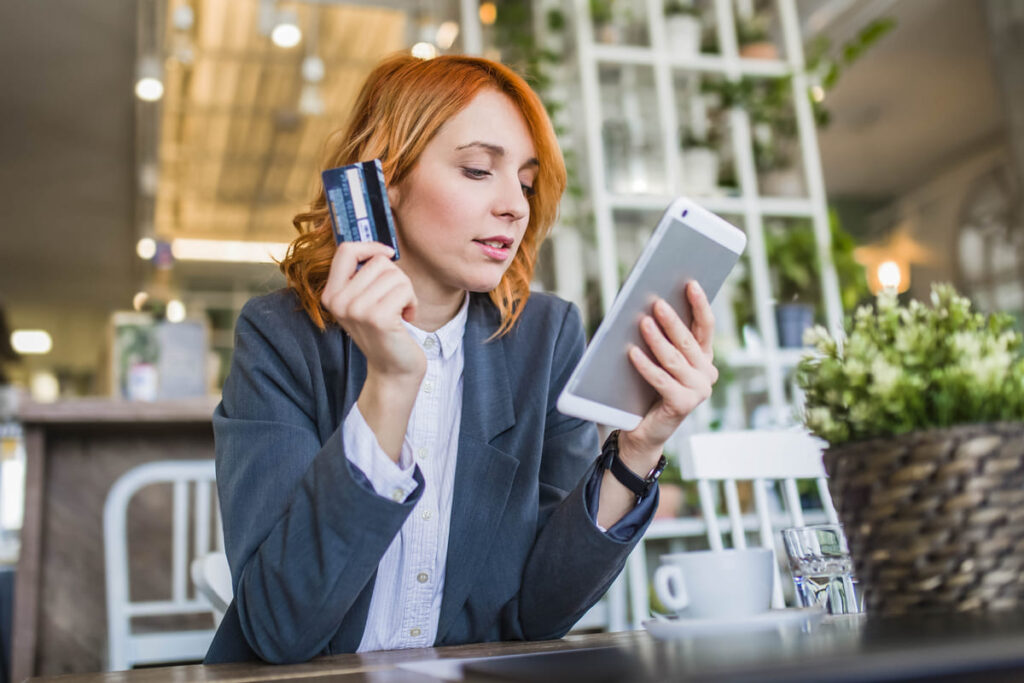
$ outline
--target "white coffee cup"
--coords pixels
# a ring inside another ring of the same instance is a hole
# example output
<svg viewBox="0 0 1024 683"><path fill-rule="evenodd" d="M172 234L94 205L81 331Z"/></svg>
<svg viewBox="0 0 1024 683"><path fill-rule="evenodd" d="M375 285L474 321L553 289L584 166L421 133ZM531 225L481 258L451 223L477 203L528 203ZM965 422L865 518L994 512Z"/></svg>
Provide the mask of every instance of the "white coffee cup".
<svg viewBox="0 0 1024 683"><path fill-rule="evenodd" d="M662 604L681 616L698 618L750 616L770 610L774 577L773 566L773 552L768 548L749 548L675 553L663 555L654 576L655 591Z"/></svg>

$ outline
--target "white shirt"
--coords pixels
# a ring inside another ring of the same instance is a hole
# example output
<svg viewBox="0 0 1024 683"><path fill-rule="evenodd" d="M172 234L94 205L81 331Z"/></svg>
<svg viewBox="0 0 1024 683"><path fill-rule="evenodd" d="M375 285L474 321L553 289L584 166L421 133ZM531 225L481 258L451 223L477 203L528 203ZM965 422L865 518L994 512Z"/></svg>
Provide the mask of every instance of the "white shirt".
<svg viewBox="0 0 1024 683"><path fill-rule="evenodd" d="M424 481L424 492L380 561L365 629L357 652L431 646L436 636L444 587L449 530L462 407L464 355L462 345L469 300L469 294L455 317L434 333L427 333L407 323L406 327L423 349L427 359L427 370L414 404L398 463L391 460L383 450L355 404L343 424L343 443L348 460L365 474L377 493L400 502L415 490L414 464L419 464Z"/></svg>

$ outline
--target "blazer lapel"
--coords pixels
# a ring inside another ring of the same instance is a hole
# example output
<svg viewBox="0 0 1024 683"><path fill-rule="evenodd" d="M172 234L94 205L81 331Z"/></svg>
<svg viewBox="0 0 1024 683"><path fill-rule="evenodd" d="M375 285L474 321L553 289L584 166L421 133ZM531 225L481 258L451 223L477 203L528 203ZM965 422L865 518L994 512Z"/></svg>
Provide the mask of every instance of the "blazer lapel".
<svg viewBox="0 0 1024 683"><path fill-rule="evenodd" d="M448 547L445 584L436 641L440 643L465 601L478 571L493 544L493 532L503 513L519 461L489 443L516 423L503 339L486 340L498 326L498 314L485 295L472 295L464 338L463 400Z"/></svg>

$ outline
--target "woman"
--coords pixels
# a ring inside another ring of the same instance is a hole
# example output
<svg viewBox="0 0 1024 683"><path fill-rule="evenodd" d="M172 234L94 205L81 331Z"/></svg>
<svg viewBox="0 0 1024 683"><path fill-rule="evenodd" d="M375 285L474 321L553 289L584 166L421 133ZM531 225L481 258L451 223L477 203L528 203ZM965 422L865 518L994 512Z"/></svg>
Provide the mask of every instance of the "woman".
<svg viewBox="0 0 1024 683"><path fill-rule="evenodd" d="M663 301L641 325L653 357L632 348L631 360L662 396L635 431L611 436L602 451L594 425L557 413L554 402L585 347L582 326L575 306L528 290L539 245L554 221L566 174L551 125L538 98L515 72L488 60L454 56L425 61L403 56L389 59L372 71L359 96L353 117L327 162L330 167L381 157L398 232L400 260L380 243L334 245L323 190L295 223L300 233L282 264L289 288L248 302L238 319L234 360L214 419L219 493L235 598L208 653L208 663L258 658L274 662L302 661L321 654L484 641L559 638L601 596L617 574L657 505L656 474L663 444L684 417L709 395L717 374L711 362L712 315L704 295L692 284L688 292L696 317L692 334Z"/></svg>

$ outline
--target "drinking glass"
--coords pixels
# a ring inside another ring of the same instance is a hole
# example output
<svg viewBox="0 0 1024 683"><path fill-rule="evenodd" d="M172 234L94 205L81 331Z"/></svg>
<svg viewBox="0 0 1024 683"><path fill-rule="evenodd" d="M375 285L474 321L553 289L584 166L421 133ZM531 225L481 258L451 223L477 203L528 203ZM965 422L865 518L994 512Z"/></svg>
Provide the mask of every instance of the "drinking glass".
<svg viewBox="0 0 1024 683"><path fill-rule="evenodd" d="M822 524L783 529L782 534L799 604L804 607L823 605L829 614L854 614L863 612L863 603L843 529L841 524Z"/></svg>

